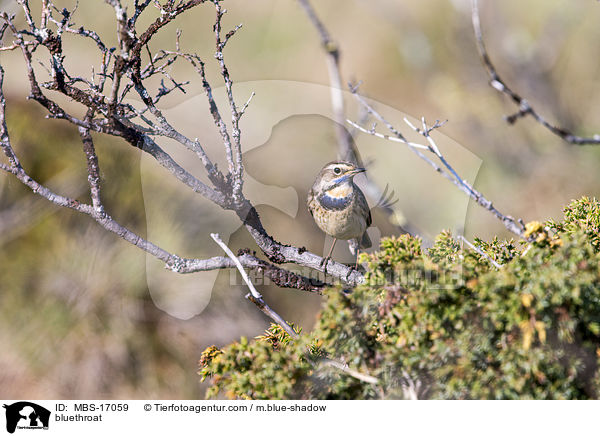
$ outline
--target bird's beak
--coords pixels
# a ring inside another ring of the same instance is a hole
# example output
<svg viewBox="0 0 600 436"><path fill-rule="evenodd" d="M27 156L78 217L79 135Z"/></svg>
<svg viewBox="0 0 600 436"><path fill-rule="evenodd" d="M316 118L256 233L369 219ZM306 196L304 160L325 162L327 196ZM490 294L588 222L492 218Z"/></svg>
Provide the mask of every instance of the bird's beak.
<svg viewBox="0 0 600 436"><path fill-rule="evenodd" d="M353 170L349 171L348 175L354 176L355 175L366 171L366 169L364 168L358 167Z"/></svg>

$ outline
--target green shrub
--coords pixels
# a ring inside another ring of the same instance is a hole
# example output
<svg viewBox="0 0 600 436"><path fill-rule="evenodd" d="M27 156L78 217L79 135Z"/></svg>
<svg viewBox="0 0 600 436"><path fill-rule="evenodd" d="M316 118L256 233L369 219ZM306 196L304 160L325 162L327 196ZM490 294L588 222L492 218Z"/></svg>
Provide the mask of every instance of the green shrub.
<svg viewBox="0 0 600 436"><path fill-rule="evenodd" d="M382 239L380 251L362 258L367 263L366 284L349 291L339 287L326 291L322 308L313 331L294 341L277 326L273 326L262 336L250 341L243 339L220 350L212 347L205 351L200 362L200 375L212 383L207 395L214 396L220 393L232 398L272 399L301 398L321 399L420 398L450 399L595 398L600 397L600 203L594 199L583 198L568 205L562 222L528 223L527 232L534 242L475 240L479 248L502 266L498 269L485 257L461 245L447 231L438 236L433 247L423 253L419 239L406 236ZM330 364L332 360L345 363L347 372ZM366 381L357 373L377 379L377 383Z"/></svg>

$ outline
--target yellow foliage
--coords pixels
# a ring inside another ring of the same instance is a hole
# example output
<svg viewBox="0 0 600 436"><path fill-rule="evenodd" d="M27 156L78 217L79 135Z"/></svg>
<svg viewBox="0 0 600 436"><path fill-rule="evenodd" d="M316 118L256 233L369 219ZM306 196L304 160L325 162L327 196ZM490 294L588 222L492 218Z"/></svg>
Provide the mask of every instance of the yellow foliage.
<svg viewBox="0 0 600 436"><path fill-rule="evenodd" d="M545 343L546 337L546 333L545 326L544 322L540 321L536 321L535 324L535 330L537 331L539 339L541 343Z"/></svg>
<svg viewBox="0 0 600 436"><path fill-rule="evenodd" d="M534 297L530 294L522 294L521 297L521 301L524 307L528 308L529 307L530 307Z"/></svg>
<svg viewBox="0 0 600 436"><path fill-rule="evenodd" d="M532 341L533 337L533 333L534 331L529 320L524 320L520 322L519 326L521 330L523 337L523 347L526 351L530 348Z"/></svg>
<svg viewBox="0 0 600 436"><path fill-rule="evenodd" d="M541 321L524 320L519 323L519 327L522 333L523 337L523 349L527 350L530 348L534 338L534 335L537 331L538 338L541 343L545 343L546 337L545 323Z"/></svg>
<svg viewBox="0 0 600 436"><path fill-rule="evenodd" d="M405 335L404 334L400 334L396 343L396 346L399 347L403 347L406 345L407 341L407 339Z"/></svg>
<svg viewBox="0 0 600 436"><path fill-rule="evenodd" d="M524 235L526 238L543 230L543 225L541 222L537 221L530 221L532 222L528 222L525 226L525 231Z"/></svg>

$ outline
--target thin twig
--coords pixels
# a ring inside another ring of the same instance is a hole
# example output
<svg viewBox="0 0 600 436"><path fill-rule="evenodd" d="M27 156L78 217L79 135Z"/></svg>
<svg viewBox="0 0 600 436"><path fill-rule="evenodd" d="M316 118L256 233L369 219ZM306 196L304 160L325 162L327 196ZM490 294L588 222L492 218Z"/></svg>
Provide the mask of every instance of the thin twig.
<svg viewBox="0 0 600 436"><path fill-rule="evenodd" d="M288 323L272 309L267 305L262 296L256 289L246 273L243 267L238 259L229 248L221 239L218 234L214 233L209 234L212 238L225 252L234 262L244 281L250 290L250 293L245 297L252 302L262 311L285 330L290 336L297 339L299 336Z"/></svg>
<svg viewBox="0 0 600 436"><path fill-rule="evenodd" d="M521 221L516 221L513 217L503 214L494 206L492 202L486 198L470 184L466 180L461 177L445 158L437 146L430 134L433 130L443 125L436 121L433 126L428 127L423 116L422 121L423 129L416 128L406 117L404 120L411 128L425 137L430 145L430 151L437 156L442 163L454 177L457 186L470 197L477 202L477 204L489 211L504 224L507 229L523 239L524 237L525 227Z"/></svg>
<svg viewBox="0 0 600 436"><path fill-rule="evenodd" d="M241 114L238 110L233 94L233 82L230 76L229 71L225 62L223 51L228 40L242 26L239 25L231 31L225 35L225 39L221 38L222 19L227 10L221 7L219 0L212 0L215 6L216 12L216 19L213 28L216 41L216 46L215 57L220 66L221 74L224 81L226 92L231 113L231 131L233 159L234 167L233 171L230 170L231 176L232 194L233 200L236 205L240 205L245 201L242 191L244 182L243 177L244 168L242 159L241 132L239 125Z"/></svg>
<svg viewBox="0 0 600 436"><path fill-rule="evenodd" d="M482 250L478 247L473 244L469 241L463 236L459 234L458 238L465 242L468 246L479 254L486 259L495 267L498 269L502 268L502 265L501 265L493 259Z"/></svg>
<svg viewBox="0 0 600 436"><path fill-rule="evenodd" d="M485 67L490 78L490 85L499 92L509 96L518 108L518 112L504 118L509 124L513 124L520 119L529 115L551 132L567 142L576 145L595 145L600 144L600 134L596 134L591 137L581 137L564 128L555 126L550 123L535 110L528 101L509 87L500 77L496 69L491 60L484 43L480 20L478 4L478 0L472 0L472 20L475 37L479 53Z"/></svg>
<svg viewBox="0 0 600 436"><path fill-rule="evenodd" d="M241 275L243 279L247 284L253 297L257 299L262 299L262 295L258 292L249 278L246 273L243 267L238 259L229 248L221 239L219 235L215 233L211 233L210 236L225 252L234 262Z"/></svg>
<svg viewBox="0 0 600 436"><path fill-rule="evenodd" d="M402 389L406 399L413 400L419 400L424 394L422 387L422 383L419 379L415 380L410 376L407 371L403 369L402 372L401 385L402 383ZM428 389L424 389L425 391Z"/></svg>
<svg viewBox="0 0 600 436"><path fill-rule="evenodd" d="M348 365L338 361L331 359L326 358L321 360L320 359L320 363L337 369L361 381L368 383L377 385L380 382L377 378L370 375L359 372L348 367Z"/></svg>
<svg viewBox="0 0 600 436"><path fill-rule="evenodd" d="M246 298L257 306L257 307L277 324L283 328L292 338L297 339L300 337L286 321L271 308L270 308L262 298L258 299L254 297L250 292L244 297Z"/></svg>
<svg viewBox="0 0 600 436"><path fill-rule="evenodd" d="M399 142L409 145L409 149L430 165L439 173L451 182L467 195L477 202L477 204L491 212L497 218L501 221L507 229L523 239L524 237L524 226L521 220L517 221L512 217L501 213L497 208L469 183L458 174L439 149L431 135L432 131L442 126L445 122L436 121L435 125L429 126L427 125L424 118L421 118L422 128L415 127L407 118L404 118L405 123L417 133L421 135L426 139L428 144L424 147L431 153L441 162L442 166L437 164L426 156L409 142L404 135L389 122L358 93L358 86L350 85L351 91L359 103L363 105L371 114L385 125L392 133ZM359 129L366 133L387 139L386 135L378 134L373 130ZM349 121L351 125L357 124Z"/></svg>
<svg viewBox="0 0 600 436"><path fill-rule="evenodd" d="M119 50L109 49L97 33L71 23L73 11L60 11L54 7L51 0L43 0L43 16L38 26L31 12L28 0L19 0L25 15L25 30L16 29L13 16L1 13L0 33L12 32L15 48L20 48L24 60L31 98L47 110L49 118L66 120L79 128L87 159L92 204L83 203L56 193L34 180L25 172L11 146L2 109L2 148L9 162L0 164L0 169L12 174L35 193L62 207L67 207L88 215L105 228L165 263L168 269L182 274L236 266L227 256L204 259L184 259L163 249L122 226L103 210L100 195L100 173L91 135L95 132L122 138L129 144L153 156L159 164L182 183L224 209L234 211L269 261L247 254L239 257L245 267L261 270L278 285L317 293L326 285L275 265L293 263L323 272L322 257L308 251L303 247L295 247L276 241L264 228L256 210L241 192L243 169L239 128L236 123L248 106L249 100L239 111L235 105L231 80L222 53L223 47L239 27L221 37L220 21L225 11L214 1L218 16L216 22L217 60L227 87L233 125L231 136L231 172L226 176L217 169L198 141L189 139L175 128L157 106L160 97L175 89L182 89L183 83L172 78L168 69L182 53L177 41L177 53L159 52L152 56L149 44L157 33L184 12L208 0L185 0L156 3L162 15L139 34L134 25L151 1L134 1L135 11L129 20L121 0L107 0L114 9L117 25ZM65 32L93 40L100 55L101 71L92 71L91 79L69 75L67 57L63 50L61 36ZM205 183L190 173L159 145L156 137L169 138L196 152L204 165L211 183ZM344 264L331 261L327 266L328 274L351 286L365 281L361 273ZM51 79L43 84L38 81L33 53L41 54L43 48L48 52ZM66 106L62 107L51 98L57 94L88 109L86 116L82 118ZM146 80L161 74L173 83L173 88L161 85L155 95L146 86ZM135 90L142 99L142 109L123 101L130 90ZM143 50L148 50L149 64L142 69L141 60ZM211 109L217 106L211 92L207 96ZM198 55L188 55L200 67L204 67ZM228 134L227 127L223 121L224 132Z"/></svg>
<svg viewBox="0 0 600 436"><path fill-rule="evenodd" d="M429 147L424 145L412 142L393 136L382 134L376 131L375 131L374 127L370 129L365 128L359 124L352 121L348 119L347 122L361 132L369 134L377 137L383 139L388 140L392 142L397 142L402 143L412 148L417 148L427 150L429 150Z"/></svg>
<svg viewBox="0 0 600 436"><path fill-rule="evenodd" d="M92 200L92 204L95 210L99 213L104 213L104 208L101 200L100 173L100 168L93 140L89 130L79 126L79 131L87 161L88 177L88 182L90 186L90 195ZM87 118L89 119L93 117L93 113L89 111Z"/></svg>
<svg viewBox="0 0 600 436"><path fill-rule="evenodd" d="M358 92L358 85L349 84L350 90L355 98L368 113L372 115L386 126L399 141L397 142L403 142L408 143L405 137L400 132L366 101ZM409 147L409 149L433 168L437 172L450 181L456 184L456 181L442 168L414 147ZM374 134L370 131L368 131L369 134Z"/></svg>
<svg viewBox="0 0 600 436"><path fill-rule="evenodd" d="M255 95L255 92L253 91L248 99L239 112L240 114L240 116L244 114L250 103Z"/></svg>

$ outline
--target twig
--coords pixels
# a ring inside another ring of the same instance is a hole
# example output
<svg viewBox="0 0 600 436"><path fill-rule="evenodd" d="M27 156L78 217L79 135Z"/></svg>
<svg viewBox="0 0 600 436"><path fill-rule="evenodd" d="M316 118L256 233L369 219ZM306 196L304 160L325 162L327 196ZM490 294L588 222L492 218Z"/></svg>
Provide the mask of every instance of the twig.
<svg viewBox="0 0 600 436"><path fill-rule="evenodd" d="M262 298L258 299L254 297L250 292L244 297L246 298L257 306L257 307L277 324L281 326L292 338L297 339L300 337L286 321L271 308L270 308Z"/></svg>
<svg viewBox="0 0 600 436"><path fill-rule="evenodd" d="M104 213L104 208L101 200L100 191L101 193L100 180L100 169L98 159L92 137L88 129L79 126L79 132L83 145L83 149L87 159L88 178L88 182L90 186L90 195L92 200L92 204L95 210L99 213ZM93 116L90 111L88 118Z"/></svg>
<svg viewBox="0 0 600 436"><path fill-rule="evenodd" d="M253 297L257 299L262 299L262 295L257 291L247 275L243 267L238 259L224 242L220 239L219 235L215 233L211 233L210 236L225 252L234 262L241 275L243 279L247 284Z"/></svg>
<svg viewBox="0 0 600 436"><path fill-rule="evenodd" d="M13 44L9 46L0 46L0 52L5 51L11 51L21 47L20 46L19 44ZM36 45L36 43L32 41L28 41L23 44L26 46L32 46Z"/></svg>
<svg viewBox="0 0 600 436"><path fill-rule="evenodd" d="M464 179L460 177L456 171L445 158L437 146L434 140L431 136L432 131L442 126L445 122L436 121L434 125L428 126L424 118L421 119L422 125L422 129L415 127L406 117L404 120L408 126L427 140L427 145L418 148L424 147L431 153L441 162L442 167L427 157L409 142L404 135L389 122L362 97L358 92L358 86L354 86L350 84L351 91L359 103L363 105L372 115L383 123L392 133L399 142L409 145L409 149L426 162L439 173L451 182L467 195L477 202L477 204L491 212L494 216L500 220L508 230L520 237L524 239L524 233L525 229L521 220L517 221L512 217L501 213L494 207L492 202L486 199L480 192L476 190ZM372 128L371 130L361 129L363 132L387 139L386 135L378 134ZM355 123L348 121L349 123L354 125Z"/></svg>
<svg viewBox="0 0 600 436"><path fill-rule="evenodd" d="M250 289L250 293L245 297L252 302L262 311L285 330L290 336L296 339L300 337L287 322L272 309L267 305L262 296L256 289L246 273L243 267L238 259L224 242L220 239L219 235L215 233L209 234L212 238L225 252L234 262L244 281Z"/></svg>
<svg viewBox="0 0 600 436"><path fill-rule="evenodd" d="M259 258L252 254L243 251L236 256L244 268L253 269L263 274L279 287L294 289L321 294L321 290L325 287L330 285L321 281L309 278L285 269L276 266ZM176 272L184 274L217 269L232 268L237 268L234 262L228 257L215 256L217 257L205 259L187 259L181 258Z"/></svg>
<svg viewBox="0 0 600 436"><path fill-rule="evenodd" d="M206 259L187 259L171 253L154 244L121 225L105 212L99 197L99 168L91 140L86 132L82 132L82 138L88 159L89 180L93 203L90 205L56 193L35 181L23 168L11 145L5 119L5 99L2 90L4 71L0 65L0 145L4 153L8 158L9 164L0 164L0 169L14 175L25 185L38 195L59 206L66 207L90 216L104 228L136 246L165 263L167 268L181 274L227 268L237 267L228 257L214 257ZM244 254L237 259L247 268L257 269L262 271L278 286L298 289L306 291L319 293L325 284L277 267L249 254Z"/></svg>
<svg viewBox="0 0 600 436"><path fill-rule="evenodd" d="M367 129L356 123L348 119L346 121L355 128L360 131L377 137L383 139L388 140L392 142L397 142L402 143L412 148L417 148L427 150L429 150L429 147L424 145L412 142L393 136L382 134L376 131L375 131L374 127L370 129Z"/></svg>
<svg viewBox="0 0 600 436"><path fill-rule="evenodd" d="M410 400L419 400L425 393L426 389L422 389L422 382L418 379L415 381L406 370L403 369L401 381L402 387L403 392L406 398Z"/></svg>
<svg viewBox="0 0 600 436"><path fill-rule="evenodd" d="M524 237L525 227L521 221L516 221L513 217L503 214L495 207L491 201L487 199L478 191L464 179L461 178L453 167L448 162L440 151L430 134L431 131L441 126L437 121L434 126L428 127L423 116L422 121L423 129L417 129L406 117L404 120L411 128L425 137L429 144L431 152L435 154L442 163L454 177L457 186L462 190L482 207L489 211L504 224L507 229L523 239Z"/></svg>
<svg viewBox="0 0 600 436"><path fill-rule="evenodd" d="M358 92L358 85L353 85L349 83L349 87L351 92L356 99L367 112L372 115L385 125L400 142L404 141L406 143L408 142L403 135L364 99ZM427 163L437 172L450 181L456 184L456 181L444 170L437 164L431 160L417 149L414 147L409 147L410 150ZM368 134L375 134L371 131L367 131Z"/></svg>
<svg viewBox="0 0 600 436"><path fill-rule="evenodd" d="M218 129L222 139L226 154L229 173L232 174L235 172L235 166L234 162L231 138L228 131L227 126L221 115L212 93L212 88L206 77L205 64L197 55L179 52L171 52L165 51L165 53L171 54L182 57L192 65L200 77L204 88L213 120Z"/></svg>
<svg viewBox="0 0 600 436"><path fill-rule="evenodd" d="M348 365L338 361L326 358L319 361L326 366L329 366L338 369L347 374L361 381L368 383L377 385L380 382L377 378L370 375L359 372L348 367Z"/></svg>
<svg viewBox="0 0 600 436"><path fill-rule="evenodd" d="M255 95L255 92L253 91L250 96L246 102L242 107L239 113L242 115L244 114L250 103Z"/></svg>
<svg viewBox="0 0 600 436"><path fill-rule="evenodd" d="M16 29L13 16L0 13L0 35L11 31L15 47L21 50L30 87L30 98L46 108L49 118L66 120L79 128L88 164L88 176L91 204L82 203L54 192L31 178L22 167L12 148L6 127L3 107L0 116L2 124L2 148L9 162L0 164L0 170L10 172L35 193L62 207L67 207L90 216L107 230L114 233L165 263L168 269L182 274L236 266L229 258L185 259L167 251L122 226L103 210L100 194L100 171L91 135L96 132L122 138L129 144L149 154L174 177L193 190L224 209L235 212L269 261L262 260L249 254L239 256L245 267L261 270L278 285L318 293L326 284L279 267L274 264L293 263L323 272L322 258L301 247L295 247L277 241L265 230L255 208L242 194L243 164L241 154L240 132L237 123L250 103L250 99L238 110L234 102L232 84L221 50L239 27L222 36L220 20L225 12L217 0L213 1L217 12L215 31L218 64L227 87L233 125L231 135L226 124L215 121L217 128L222 131L224 149L228 150L227 135L231 138L230 173L225 176L213 163L197 139L193 140L179 133L157 106L160 97L174 89L182 89L183 83L171 77L168 68L180 56L193 61L200 70L205 67L198 56L181 54L177 35L177 53L161 51L152 56L148 44L160 30L184 12L207 1L203 0L188 0L155 2L162 14L139 35L134 25L151 1L134 1L135 11L129 20L121 0L107 0L114 10L117 23L119 50L109 49L96 32L72 24L73 11L57 10L51 0L44 0L40 25L36 23L27 0L19 0L25 15L25 30ZM100 54L101 64L100 71L92 71L91 80L69 75L60 37L65 32L91 39ZM196 153L206 169L210 183L205 183L190 173L159 145L155 137L170 138ZM351 286L365 281L361 273L342 263L328 262L327 273ZM37 78L33 53L40 54L44 48L48 53L51 80L41 84ZM84 118L62 106L52 99L55 93L88 109ZM149 92L145 80L161 74L173 83L172 89L161 85L156 94ZM132 88L142 99L142 108L138 109L123 99ZM206 78L201 74L213 115L216 104ZM142 50L148 50L149 64L142 69L141 60Z"/></svg>
<svg viewBox="0 0 600 436"><path fill-rule="evenodd" d="M519 107L518 112L504 118L509 124L513 124L520 119L529 115L551 132L567 142L576 145L595 145L600 144L600 134L596 134L591 137L581 137L564 128L555 126L551 124L534 109L528 101L510 88L500 77L496 69L491 60L484 43L481 27L478 6L478 0L472 0L472 20L477 47L481 58L490 78L490 85L499 92L507 95Z"/></svg>
<svg viewBox="0 0 600 436"><path fill-rule="evenodd" d="M232 194L233 200L236 205L241 205L244 200L242 191L243 185L243 173L244 169L242 160L241 137L241 131L239 127L239 122L242 115L238 110L233 94L233 83L224 59L224 55L223 51L229 38L235 34L237 30L241 28L241 24L237 26L225 35L225 40L221 36L221 29L222 19L226 11L221 6L218 0L210 0L214 3L216 11L216 19L213 28L216 41L216 46L215 57L220 66L221 71L221 75L224 81L231 113L231 131L233 159L233 170L230 170L231 176Z"/></svg>
<svg viewBox="0 0 600 436"><path fill-rule="evenodd" d="M458 238L464 241L469 247L488 260L492 265L498 269L502 269L502 265L501 265L493 259L482 250L478 247L473 244L469 241L463 236L459 234Z"/></svg>

